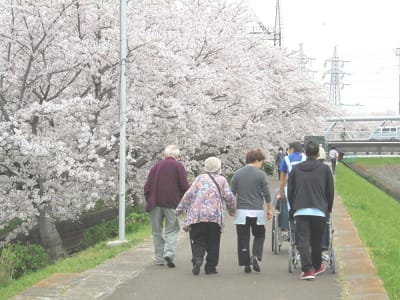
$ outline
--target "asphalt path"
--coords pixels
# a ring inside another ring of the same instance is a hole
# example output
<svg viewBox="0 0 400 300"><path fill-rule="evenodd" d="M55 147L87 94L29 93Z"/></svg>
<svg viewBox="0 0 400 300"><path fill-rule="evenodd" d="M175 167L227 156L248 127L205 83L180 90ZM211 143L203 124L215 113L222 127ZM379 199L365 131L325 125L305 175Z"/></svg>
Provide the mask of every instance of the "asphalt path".
<svg viewBox="0 0 400 300"><path fill-rule="evenodd" d="M176 268L169 268L165 266L158 266L151 264L146 265L140 275L120 285L107 299L139 299L143 300L188 299L194 300L201 299L227 299L231 300L240 299L319 299L342 299L342 289L337 272L333 274L328 267L326 272L317 276L314 281L300 280L300 269L295 269L293 273L288 273L288 242L284 242L280 253L274 255L271 248L271 220L266 226L267 231L264 247L264 257L260 263L261 273L253 272L249 274L244 273L243 267L238 266L236 243L237 243L235 228L232 217L226 216L226 226L221 238L220 260L218 267L218 274L206 275L203 268L197 277L192 274L190 242L188 234L181 231L179 237L177 253L175 260ZM271 184L271 190L277 185Z"/></svg>
<svg viewBox="0 0 400 300"><path fill-rule="evenodd" d="M296 269L293 273L288 273L288 242L284 242L281 252L276 255L271 252L271 221L267 225L267 237L265 242L264 255L261 265L261 273L246 274L237 264L236 235L232 217L227 217L226 222L227 226L221 240L220 262L218 267L219 275L205 275L203 269L197 277L191 273L191 257L190 244L187 233L180 231L177 255L175 262L178 267L171 269L165 267L155 266L153 261L153 244L151 238L145 239L142 243L91 269L78 273L56 273L16 296L13 300L72 300L137 299L192 299L227 299L231 300L242 299L360 299L388 300L389 298L352 221L339 198L335 199L333 218L334 222L334 245L336 250L339 274L332 274L329 270L312 281L299 280L300 270ZM270 178L271 191L276 191L277 183L276 178Z"/></svg>

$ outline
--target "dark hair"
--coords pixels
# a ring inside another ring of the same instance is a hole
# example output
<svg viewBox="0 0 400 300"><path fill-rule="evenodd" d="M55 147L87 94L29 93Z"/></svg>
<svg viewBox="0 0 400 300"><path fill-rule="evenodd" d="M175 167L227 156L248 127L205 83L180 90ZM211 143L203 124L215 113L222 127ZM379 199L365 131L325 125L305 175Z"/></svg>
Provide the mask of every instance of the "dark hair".
<svg viewBox="0 0 400 300"><path fill-rule="evenodd" d="M266 159L265 155L261 149L250 150L246 155L246 163L253 163L256 161L262 161Z"/></svg>
<svg viewBox="0 0 400 300"><path fill-rule="evenodd" d="M278 149L278 151L282 150L283 152L283 148L280 146Z"/></svg>
<svg viewBox="0 0 400 300"><path fill-rule="evenodd" d="M310 139L310 140L307 141L305 145L305 150L306 156L311 157L317 157L319 152L319 144L315 142L316 141Z"/></svg>
<svg viewBox="0 0 400 300"><path fill-rule="evenodd" d="M289 149L293 149L295 153L296 152L302 152L303 148L302 150L302 146L301 143L297 142L293 142L289 143Z"/></svg>

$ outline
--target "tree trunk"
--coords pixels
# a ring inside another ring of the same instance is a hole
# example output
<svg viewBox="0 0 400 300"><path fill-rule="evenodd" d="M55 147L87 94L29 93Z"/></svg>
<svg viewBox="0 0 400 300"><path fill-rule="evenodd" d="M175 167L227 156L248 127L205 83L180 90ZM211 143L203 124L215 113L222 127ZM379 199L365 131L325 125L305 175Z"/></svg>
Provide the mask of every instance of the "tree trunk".
<svg viewBox="0 0 400 300"><path fill-rule="evenodd" d="M40 235L43 245L48 252L52 261L54 261L59 258L64 256L65 252L62 246L62 241L55 225L55 223L51 213L51 208L47 205L42 209L40 210L39 223L39 227Z"/></svg>

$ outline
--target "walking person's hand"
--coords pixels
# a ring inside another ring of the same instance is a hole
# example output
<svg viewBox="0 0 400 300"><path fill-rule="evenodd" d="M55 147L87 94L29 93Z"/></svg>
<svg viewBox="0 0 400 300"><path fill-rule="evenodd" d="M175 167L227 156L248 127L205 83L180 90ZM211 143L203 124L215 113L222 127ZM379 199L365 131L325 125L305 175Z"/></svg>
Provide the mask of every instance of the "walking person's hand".
<svg viewBox="0 0 400 300"><path fill-rule="evenodd" d="M266 217L268 221L272 219L272 208L268 207L270 208L267 208Z"/></svg>

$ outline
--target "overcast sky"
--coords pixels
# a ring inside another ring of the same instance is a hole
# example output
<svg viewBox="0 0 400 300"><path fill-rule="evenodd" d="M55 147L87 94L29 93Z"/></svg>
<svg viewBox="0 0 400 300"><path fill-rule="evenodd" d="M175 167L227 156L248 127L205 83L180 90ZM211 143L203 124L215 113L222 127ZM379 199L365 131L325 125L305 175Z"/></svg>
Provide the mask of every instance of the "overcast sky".
<svg viewBox="0 0 400 300"><path fill-rule="evenodd" d="M324 67L325 61L332 58L334 46L337 46L339 58L348 61L344 64L343 71L352 74L344 76L343 83L348 83L341 92L341 99L343 104L360 104L364 106L351 109L362 113L376 112L393 113L398 113L399 99L399 58L395 54L395 48L400 48L400 0L281 0L281 18L283 30L283 45L288 51L299 49L299 44L303 42L303 50L306 55L315 59L312 63L312 69L318 72L314 75L314 79L329 82L330 75L322 79L322 74L330 69L329 63ZM247 0L266 27L274 26L276 0Z"/></svg>

